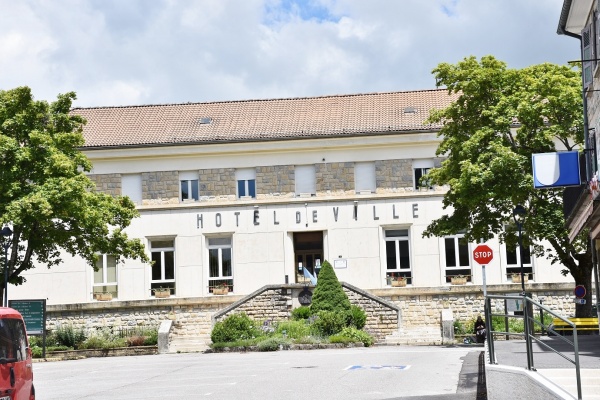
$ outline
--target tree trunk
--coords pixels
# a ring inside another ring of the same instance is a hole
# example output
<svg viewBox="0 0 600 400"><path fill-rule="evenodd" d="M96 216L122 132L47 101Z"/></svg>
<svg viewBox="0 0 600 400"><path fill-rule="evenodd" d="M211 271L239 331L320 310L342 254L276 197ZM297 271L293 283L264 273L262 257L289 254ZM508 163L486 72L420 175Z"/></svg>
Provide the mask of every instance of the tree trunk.
<svg viewBox="0 0 600 400"><path fill-rule="evenodd" d="M575 318L584 318L595 317L592 313L592 304L593 306L592 297L593 292L592 283L592 277L593 265L591 259L586 257L579 260L578 268L570 271L575 280L575 285L583 285L587 291L583 299L585 300L585 304L576 304L575 311Z"/></svg>

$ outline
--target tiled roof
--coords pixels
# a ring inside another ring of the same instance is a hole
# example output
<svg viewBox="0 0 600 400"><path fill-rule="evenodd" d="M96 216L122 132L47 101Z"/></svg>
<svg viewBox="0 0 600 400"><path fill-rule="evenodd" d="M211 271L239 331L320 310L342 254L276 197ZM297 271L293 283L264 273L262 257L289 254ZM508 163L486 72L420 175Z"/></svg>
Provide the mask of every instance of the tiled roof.
<svg viewBox="0 0 600 400"><path fill-rule="evenodd" d="M87 148L200 143L231 142L367 135L389 132L403 132L435 129L439 127L425 124L430 110L447 107L453 99L446 90L427 90L425 91L397 92L282 99L136 106L84 108L74 108L71 113L83 116L87 121L83 131Z"/></svg>

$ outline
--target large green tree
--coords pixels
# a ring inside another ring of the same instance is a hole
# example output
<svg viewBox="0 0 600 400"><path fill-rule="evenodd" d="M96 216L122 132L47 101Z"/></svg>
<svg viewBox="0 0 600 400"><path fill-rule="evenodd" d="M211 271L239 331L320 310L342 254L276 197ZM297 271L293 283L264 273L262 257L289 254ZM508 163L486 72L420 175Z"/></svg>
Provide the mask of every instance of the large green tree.
<svg viewBox="0 0 600 400"><path fill-rule="evenodd" d="M435 184L449 186L443 202L449 213L430 223L424 234L428 236L440 236L465 232L466 241L488 240L496 235L510 247L517 245L518 234L512 221L512 212L516 205L522 204L527 212L523 225L524 246L530 246L536 256L550 258L552 262L561 265L563 274L571 273L576 283L587 287L586 304L576 308L576 316L591 316L591 291L592 265L590 241L583 235L572 243L569 239L563 211L562 189L536 190L533 186L531 154L575 149L583 144L583 114L580 72L567 67L545 63L521 69L508 69L506 64L489 55L478 60L474 57L469 57L455 64L441 63L433 71L439 86L445 86L456 99L449 107L432 113L428 121L442 124L437 155L445 158L441 167L431 171L427 177Z"/></svg>
<svg viewBox="0 0 600 400"><path fill-rule="evenodd" d="M60 264L64 252L82 257L93 267L99 253L103 253L149 261L139 240L128 238L124 230L138 214L133 203L126 197L115 197L95 191L95 184L84 174L91 170L91 163L79 149L84 143L82 127L85 122L80 116L70 114L71 103L76 97L73 92L59 95L55 102L35 101L29 87L20 87L12 90L0 91L0 223L13 231L8 250L8 282L18 285L25 281L22 273L38 265L44 265L49 268ZM2 278L6 267L2 256Z"/></svg>

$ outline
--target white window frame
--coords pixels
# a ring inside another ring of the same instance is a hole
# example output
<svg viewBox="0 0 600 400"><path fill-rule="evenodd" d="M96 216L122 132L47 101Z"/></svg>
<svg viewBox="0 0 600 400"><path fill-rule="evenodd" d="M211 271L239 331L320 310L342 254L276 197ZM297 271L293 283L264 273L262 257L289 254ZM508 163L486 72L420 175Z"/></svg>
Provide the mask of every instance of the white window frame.
<svg viewBox="0 0 600 400"><path fill-rule="evenodd" d="M316 196L316 170L315 165L295 165L295 192L296 196L304 197L305 196Z"/></svg>
<svg viewBox="0 0 600 400"><path fill-rule="evenodd" d="M247 169L239 169L235 171L236 185L236 194L237 198L256 198L256 170L253 168L249 168ZM242 194L239 189L241 182L244 186L244 190ZM250 190L252 181L254 184L254 191L252 194Z"/></svg>
<svg viewBox="0 0 600 400"><path fill-rule="evenodd" d="M446 283L450 283L450 277L454 275L464 275L467 279L467 281L472 281L472 271L471 254L470 249L471 247L469 243L461 243L461 241L464 237L464 233L455 235L445 236L441 238L443 245L443 261L442 265L444 269L444 275ZM446 250L448 245L448 241L452 241L452 244L455 258L454 261L455 266L449 266L448 254ZM466 246L467 254L466 260L461 260L466 262L466 264L461 264L460 254L461 246Z"/></svg>
<svg viewBox="0 0 600 400"><path fill-rule="evenodd" d="M385 263L386 279L389 279L394 276L404 276L407 280L407 284L412 284L413 277L411 256L412 254L410 236L410 230L407 228L398 227L400 228L387 228L383 229L383 236L385 244L384 247L384 256ZM393 242L395 247L395 268L391 268L388 264L387 247L389 242ZM407 242L406 251L408 251L408 260L409 266L403 268L401 265L401 253L400 242ZM391 236L392 232L398 232L396 236ZM388 232L390 232L390 236L387 236Z"/></svg>
<svg viewBox="0 0 600 400"><path fill-rule="evenodd" d="M515 255L516 263L512 264L508 263L509 256L508 252L511 251L504 242L501 247L504 264L504 276L507 282L511 281L510 275L514 273L520 274L521 260L521 252L517 243L514 250L516 254ZM530 246L529 251L529 263L523 263L523 271L525 275L529 275L531 281L535 279L534 258ZM512 272L507 271L511 268Z"/></svg>
<svg viewBox="0 0 600 400"><path fill-rule="evenodd" d="M209 293L215 287L223 285L227 285L230 291L234 291L234 281L233 277L234 273L233 252L233 238L230 234L226 236L221 236L207 237L206 239L207 253L208 261L207 259L208 282ZM210 256L211 250L217 250L218 268L218 276L211 276ZM230 265L231 275L224 275L223 256L223 249L229 249L230 257Z"/></svg>
<svg viewBox="0 0 600 400"><path fill-rule="evenodd" d="M197 171L179 171L179 180L180 184L179 191L180 201L184 202L191 201L199 201L199 176ZM187 187L187 196L184 197L184 193L182 188L185 184ZM194 197L194 188L196 193Z"/></svg>
<svg viewBox="0 0 600 400"><path fill-rule="evenodd" d="M154 253L160 253L161 261L161 275L160 279L153 279L153 270L154 266L151 267L150 276L150 285L151 295L154 295L154 289L162 287L171 289L171 294L175 294L176 286L177 269L176 260L175 238L172 237L168 238L155 238L149 239L149 246L151 259L153 259ZM168 252L172 252L173 264L173 278L165 278L166 274L165 255ZM172 242L172 246L158 246L154 247L152 243L165 242L169 241Z"/></svg>
<svg viewBox="0 0 600 400"><path fill-rule="evenodd" d="M359 194L362 193L374 193L376 190L376 170L374 162L358 162L354 164L355 192Z"/></svg>
<svg viewBox="0 0 600 400"><path fill-rule="evenodd" d="M93 270L92 278L93 296L99 293L108 293L112 294L114 298L118 297L118 277L119 261L117 256L105 254L99 254L99 258L96 264L96 268L98 268L98 272L101 272L102 276L102 282L96 282L97 271ZM109 256L114 259L115 275L115 281L109 281L108 278ZM105 289L113 285L115 288L114 292L105 290L93 290L100 288Z"/></svg>
<svg viewBox="0 0 600 400"><path fill-rule="evenodd" d="M433 188L429 185L421 185L419 182L420 177L424 176L430 169L434 168L434 159L418 159L413 161L413 172L414 188L418 190L422 188Z"/></svg>
<svg viewBox="0 0 600 400"><path fill-rule="evenodd" d="M142 205L142 178L141 174L122 174L121 177L121 192L122 196L126 196L130 198L132 202L138 205Z"/></svg>

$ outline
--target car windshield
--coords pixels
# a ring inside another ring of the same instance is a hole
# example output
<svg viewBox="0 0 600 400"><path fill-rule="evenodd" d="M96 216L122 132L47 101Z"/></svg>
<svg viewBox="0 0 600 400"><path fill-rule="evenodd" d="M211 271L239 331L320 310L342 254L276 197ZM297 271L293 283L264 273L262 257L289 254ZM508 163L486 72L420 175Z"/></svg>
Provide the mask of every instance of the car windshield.
<svg viewBox="0 0 600 400"><path fill-rule="evenodd" d="M4 319L0 319L0 362L15 361L21 361L26 359L27 351L27 343L25 330L23 321L19 319L6 318Z"/></svg>

